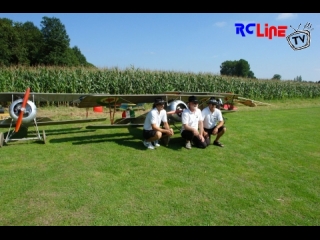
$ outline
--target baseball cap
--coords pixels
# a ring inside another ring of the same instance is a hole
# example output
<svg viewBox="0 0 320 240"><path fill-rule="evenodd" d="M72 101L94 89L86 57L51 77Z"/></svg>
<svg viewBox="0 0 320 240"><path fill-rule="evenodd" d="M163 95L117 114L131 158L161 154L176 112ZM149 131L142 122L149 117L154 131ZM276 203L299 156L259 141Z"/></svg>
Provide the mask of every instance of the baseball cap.
<svg viewBox="0 0 320 240"><path fill-rule="evenodd" d="M211 97L207 102L207 104L211 104L216 105L218 104L217 99L216 101L215 97Z"/></svg>
<svg viewBox="0 0 320 240"><path fill-rule="evenodd" d="M164 106L165 102L162 98L156 98L154 102L155 105L162 104L163 104Z"/></svg>
<svg viewBox="0 0 320 240"><path fill-rule="evenodd" d="M188 102L191 102L198 103L198 100L196 96L191 96L188 98Z"/></svg>

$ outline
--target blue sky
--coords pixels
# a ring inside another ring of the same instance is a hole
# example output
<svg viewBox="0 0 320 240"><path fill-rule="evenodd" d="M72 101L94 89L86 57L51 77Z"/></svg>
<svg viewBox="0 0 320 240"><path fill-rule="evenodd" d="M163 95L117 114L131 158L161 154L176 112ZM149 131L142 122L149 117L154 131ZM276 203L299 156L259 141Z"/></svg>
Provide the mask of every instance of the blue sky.
<svg viewBox="0 0 320 240"><path fill-rule="evenodd" d="M77 46L88 61L98 67L105 67L109 68L116 67L123 69L133 66L145 70L159 70L184 72L220 74L220 66L223 61L245 59L250 64L250 68L258 79L270 79L275 74L280 74L282 80L291 80L301 75L303 81L320 81L320 13L206 13L0 13L0 18L7 18L17 22L31 21L40 29L43 16L58 18L65 27L70 40L70 47ZM256 28L252 27L254 34L244 37L236 34L235 23L252 23L261 24L263 34L266 22L269 26L287 26L286 36L294 32L293 28L303 30L306 23L312 24L310 33L311 38L310 47L295 51L291 48L285 37L274 37L271 40L265 37L260 38L256 36Z"/></svg>

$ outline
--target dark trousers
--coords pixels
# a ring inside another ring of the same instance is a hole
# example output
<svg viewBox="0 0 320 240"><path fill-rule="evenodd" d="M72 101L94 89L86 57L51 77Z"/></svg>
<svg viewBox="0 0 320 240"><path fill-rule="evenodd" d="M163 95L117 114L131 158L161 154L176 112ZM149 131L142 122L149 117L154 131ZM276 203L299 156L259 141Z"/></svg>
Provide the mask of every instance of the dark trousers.
<svg viewBox="0 0 320 240"><path fill-rule="evenodd" d="M194 145L199 148L205 148L207 147L207 143L206 141L202 142L201 141L196 135L195 137L192 131L184 130L181 133L182 138L186 139L185 140L193 142Z"/></svg>

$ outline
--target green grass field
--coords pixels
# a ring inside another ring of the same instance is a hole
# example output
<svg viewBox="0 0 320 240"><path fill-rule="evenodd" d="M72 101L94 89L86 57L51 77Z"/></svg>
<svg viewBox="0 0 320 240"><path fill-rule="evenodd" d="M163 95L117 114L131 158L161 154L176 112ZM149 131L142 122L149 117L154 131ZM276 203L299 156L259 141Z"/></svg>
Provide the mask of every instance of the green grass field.
<svg viewBox="0 0 320 240"><path fill-rule="evenodd" d="M86 129L87 124L78 124L55 126L43 126L38 128L46 131L47 143L28 141L10 142L0 149L0 226L26 225L31 226L97 225L120 226L223 226L318 226L320 222L320 99L307 100L273 101L271 106L261 106L253 108L239 106L238 112L225 114L227 131L220 140L226 147L220 148L212 145L205 149L185 149L179 131L175 128L175 134L167 147L162 146L155 150L147 150L142 143L142 128L132 128ZM39 113L49 113L58 118L71 117L75 114L71 108L63 107L55 108L51 107L47 109L39 109ZM4 133L8 129L0 129Z"/></svg>

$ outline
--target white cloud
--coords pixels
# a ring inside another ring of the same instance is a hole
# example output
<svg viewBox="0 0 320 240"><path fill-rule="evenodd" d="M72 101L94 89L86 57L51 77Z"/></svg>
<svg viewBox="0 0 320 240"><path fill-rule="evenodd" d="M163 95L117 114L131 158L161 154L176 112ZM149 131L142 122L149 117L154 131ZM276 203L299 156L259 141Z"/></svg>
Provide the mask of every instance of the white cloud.
<svg viewBox="0 0 320 240"><path fill-rule="evenodd" d="M291 19L296 17L297 15L298 14L288 13L282 13L278 15L276 19L278 20L287 19Z"/></svg>
<svg viewBox="0 0 320 240"><path fill-rule="evenodd" d="M214 25L218 27L223 27L228 23L224 22L216 22Z"/></svg>

